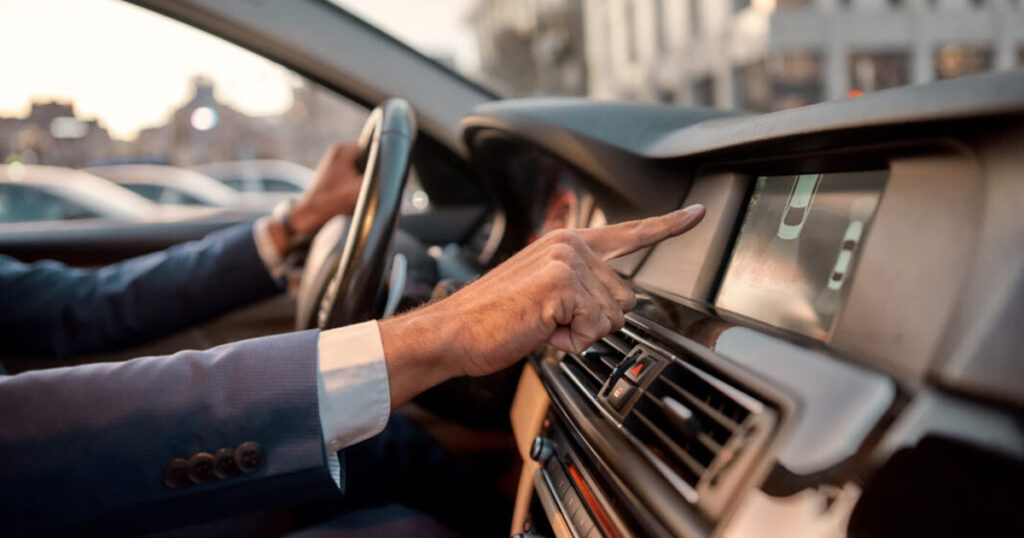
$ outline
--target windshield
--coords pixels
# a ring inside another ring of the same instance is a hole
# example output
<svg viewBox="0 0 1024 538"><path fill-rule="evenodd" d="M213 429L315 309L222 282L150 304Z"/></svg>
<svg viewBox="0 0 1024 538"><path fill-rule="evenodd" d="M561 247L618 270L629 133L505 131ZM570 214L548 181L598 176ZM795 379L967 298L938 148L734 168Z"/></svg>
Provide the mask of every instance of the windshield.
<svg viewBox="0 0 1024 538"><path fill-rule="evenodd" d="M338 5L400 39L426 55L506 97L545 96L578 96L757 111L785 109L827 100L854 97L874 91L1024 65L1024 41L1012 24L992 24L1012 11L1024 13L1024 3L981 0L407 0L333 0Z"/></svg>

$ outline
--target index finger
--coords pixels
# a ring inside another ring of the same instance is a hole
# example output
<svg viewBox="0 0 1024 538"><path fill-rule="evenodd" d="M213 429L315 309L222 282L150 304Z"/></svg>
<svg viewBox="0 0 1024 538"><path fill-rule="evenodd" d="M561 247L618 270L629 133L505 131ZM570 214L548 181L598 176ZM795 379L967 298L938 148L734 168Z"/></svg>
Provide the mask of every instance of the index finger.
<svg viewBox="0 0 1024 538"><path fill-rule="evenodd" d="M581 239L599 256L605 261L632 253L638 250L655 244L663 240L683 233L694 227L704 217L705 209L702 204L694 204L683 209L662 215L598 228L582 230L578 232Z"/></svg>

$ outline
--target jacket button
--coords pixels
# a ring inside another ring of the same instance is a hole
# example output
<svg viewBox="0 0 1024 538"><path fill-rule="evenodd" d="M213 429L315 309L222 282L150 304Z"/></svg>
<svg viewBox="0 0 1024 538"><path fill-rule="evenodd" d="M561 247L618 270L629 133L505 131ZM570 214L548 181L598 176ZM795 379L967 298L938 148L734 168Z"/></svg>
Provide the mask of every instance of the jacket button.
<svg viewBox="0 0 1024 538"><path fill-rule="evenodd" d="M235 460L238 468L244 472L253 472L263 465L265 458L262 447L256 442L249 441L241 444L235 451Z"/></svg>
<svg viewBox="0 0 1024 538"><path fill-rule="evenodd" d="M170 489L175 490L188 486L191 482L189 478L189 465L187 461L182 458L174 458L164 467L162 475L164 484Z"/></svg>
<svg viewBox="0 0 1024 538"><path fill-rule="evenodd" d="M214 453L213 472L218 478L223 479L233 476L239 473L239 469L235 457L235 450L228 448L223 448Z"/></svg>
<svg viewBox="0 0 1024 538"><path fill-rule="evenodd" d="M204 452L199 452L191 457L188 463L188 476L191 481L197 484L208 482L214 478L214 459L211 454Z"/></svg>

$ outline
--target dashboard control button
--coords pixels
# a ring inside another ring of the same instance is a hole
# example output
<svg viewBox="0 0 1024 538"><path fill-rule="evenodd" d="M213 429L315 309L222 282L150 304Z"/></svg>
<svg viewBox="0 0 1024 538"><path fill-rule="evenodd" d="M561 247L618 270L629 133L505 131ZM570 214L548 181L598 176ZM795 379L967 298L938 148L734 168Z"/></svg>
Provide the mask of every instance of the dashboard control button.
<svg viewBox="0 0 1024 538"><path fill-rule="evenodd" d="M542 464L546 463L554 453L554 443L551 439L541 436L536 436L531 445L530 454L530 458Z"/></svg>
<svg viewBox="0 0 1024 538"><path fill-rule="evenodd" d="M649 355L647 355L637 360L625 373L625 377L639 384L643 378L647 376L648 372L652 371L656 365L655 363L655 359Z"/></svg>
<svg viewBox="0 0 1024 538"><path fill-rule="evenodd" d="M556 490L559 497L563 497L569 493L571 487L568 481L563 477L560 481L555 484Z"/></svg>
<svg viewBox="0 0 1024 538"><path fill-rule="evenodd" d="M552 486L557 493L558 498L564 496L570 487L568 479L558 463L557 458L551 458L546 466L547 474Z"/></svg>
<svg viewBox="0 0 1024 538"><path fill-rule="evenodd" d="M572 516L572 522L579 536L587 536L594 527L593 521L585 508L582 505Z"/></svg>
<svg viewBox="0 0 1024 538"><path fill-rule="evenodd" d="M582 503L578 495L573 491L569 491L563 498L563 502L566 512L567 519L571 519L574 513L582 507Z"/></svg>
<svg viewBox="0 0 1024 538"><path fill-rule="evenodd" d="M609 392L607 396L607 401L610 406L617 411L621 413L638 388L629 381L624 379L619 379Z"/></svg>

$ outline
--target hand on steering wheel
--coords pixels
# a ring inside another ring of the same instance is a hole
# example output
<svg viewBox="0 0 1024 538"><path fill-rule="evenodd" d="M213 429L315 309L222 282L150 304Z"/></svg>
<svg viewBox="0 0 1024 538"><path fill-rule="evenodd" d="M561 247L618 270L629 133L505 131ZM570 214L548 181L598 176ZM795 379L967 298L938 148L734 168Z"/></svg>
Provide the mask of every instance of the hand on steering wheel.
<svg viewBox="0 0 1024 538"><path fill-rule="evenodd" d="M399 216L400 205L416 133L415 121L411 108L403 99L388 99L371 113L360 137L358 148L342 146L333 157L339 159L352 159L350 152L358 151L365 163L358 195L354 199L351 220L336 216L322 228L314 240L300 284L296 323L297 329L338 327L379 317L377 300ZM345 200L323 200L322 207L334 207ZM316 207L315 196L309 196L311 207ZM320 166L330 166L330 154ZM333 193L344 198L345 191ZM354 166L352 172L359 173Z"/></svg>

